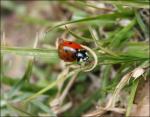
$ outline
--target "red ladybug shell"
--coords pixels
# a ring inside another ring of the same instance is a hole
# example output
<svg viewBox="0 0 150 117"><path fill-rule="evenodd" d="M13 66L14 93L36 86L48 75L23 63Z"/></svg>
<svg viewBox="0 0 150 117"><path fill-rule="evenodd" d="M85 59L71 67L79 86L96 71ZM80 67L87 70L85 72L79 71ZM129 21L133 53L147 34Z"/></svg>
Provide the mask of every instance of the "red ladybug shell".
<svg viewBox="0 0 150 117"><path fill-rule="evenodd" d="M76 55L79 50L84 50L83 46L82 48L80 44L74 42L68 41L62 40L64 39L59 39L58 54L60 58L66 62L70 62L77 61L77 59Z"/></svg>

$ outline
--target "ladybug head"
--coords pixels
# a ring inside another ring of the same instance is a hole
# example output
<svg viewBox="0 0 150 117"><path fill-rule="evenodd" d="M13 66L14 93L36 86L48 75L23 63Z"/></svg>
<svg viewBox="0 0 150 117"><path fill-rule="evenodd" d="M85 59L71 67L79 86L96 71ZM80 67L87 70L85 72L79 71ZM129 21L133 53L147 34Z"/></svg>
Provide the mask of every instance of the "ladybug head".
<svg viewBox="0 0 150 117"><path fill-rule="evenodd" d="M88 58L88 54L86 50L78 50L76 53L76 57L78 62L84 62L82 61L87 62L89 57Z"/></svg>

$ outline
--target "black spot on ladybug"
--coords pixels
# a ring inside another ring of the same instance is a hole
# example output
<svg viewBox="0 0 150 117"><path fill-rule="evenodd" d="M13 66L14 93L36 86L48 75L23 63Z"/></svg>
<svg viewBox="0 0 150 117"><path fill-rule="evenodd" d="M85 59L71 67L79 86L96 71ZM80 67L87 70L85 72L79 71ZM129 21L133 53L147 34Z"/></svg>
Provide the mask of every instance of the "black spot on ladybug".
<svg viewBox="0 0 150 117"><path fill-rule="evenodd" d="M68 53L68 50L63 50L67 53Z"/></svg>

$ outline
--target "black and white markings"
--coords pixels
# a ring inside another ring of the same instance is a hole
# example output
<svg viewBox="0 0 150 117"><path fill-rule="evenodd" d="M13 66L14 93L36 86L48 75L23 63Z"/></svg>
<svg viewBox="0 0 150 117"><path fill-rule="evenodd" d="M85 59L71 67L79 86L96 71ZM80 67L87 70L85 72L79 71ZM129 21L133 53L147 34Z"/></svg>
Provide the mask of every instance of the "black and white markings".
<svg viewBox="0 0 150 117"><path fill-rule="evenodd" d="M82 62L88 61L88 57L89 59L88 54L86 50L78 50L76 54L77 60L77 61Z"/></svg>

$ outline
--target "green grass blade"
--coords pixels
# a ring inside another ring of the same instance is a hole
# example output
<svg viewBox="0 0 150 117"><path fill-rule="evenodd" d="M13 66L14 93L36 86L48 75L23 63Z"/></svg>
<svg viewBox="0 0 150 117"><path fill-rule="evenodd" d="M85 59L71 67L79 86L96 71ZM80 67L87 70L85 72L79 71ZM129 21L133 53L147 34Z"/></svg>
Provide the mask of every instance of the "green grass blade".
<svg viewBox="0 0 150 117"><path fill-rule="evenodd" d="M128 35L130 31L136 23L136 22L135 18L134 21L133 19L129 25L125 27L117 33L116 32L116 36L115 34L114 36L111 40L110 47L113 48L117 48L118 50L119 45L120 47L122 43L126 41L129 37L127 39L127 35Z"/></svg>
<svg viewBox="0 0 150 117"><path fill-rule="evenodd" d="M56 81L50 84L46 87L36 93L29 97L25 100L24 99L24 103L28 102L37 97L45 92L49 90L55 86L56 86L57 82Z"/></svg>
<svg viewBox="0 0 150 117"><path fill-rule="evenodd" d="M31 84L27 82L24 82L24 85L21 87L20 91L26 92L30 92L33 93L38 92L38 91L43 89L45 87L38 86L35 84ZM16 83L20 81L17 79L12 78L4 76L5 77L1 77L1 82L6 85L11 86L16 85L14 84L18 84ZM49 95L53 95L56 94L57 91L56 88L53 88L48 91L43 94Z"/></svg>
<svg viewBox="0 0 150 117"><path fill-rule="evenodd" d="M61 26L68 25L66 24L79 23L86 22L87 24L88 21L99 20L105 20L103 21L108 20L115 20L117 18L129 18L134 14L130 13L130 14L125 13L127 14L123 13L125 14L121 13L114 13L110 14L106 14L90 17L89 17L77 20L69 21L62 23L53 27L50 27L49 29L49 26L46 32L48 32L57 28Z"/></svg>
<svg viewBox="0 0 150 117"><path fill-rule="evenodd" d="M102 43L97 39L99 38L96 38L96 36L94 34L92 27L89 27L89 30L93 39L100 49L106 53L107 53L113 56L117 56L115 53L110 50L106 48L102 47Z"/></svg>
<svg viewBox="0 0 150 117"><path fill-rule="evenodd" d="M84 99L84 101L76 108L74 110L72 115L76 116L77 117L81 115L82 114L92 106L94 100L95 101L96 101L100 98L101 94L100 92L99 94L100 90L96 90L91 96L86 99Z"/></svg>
<svg viewBox="0 0 150 117"><path fill-rule="evenodd" d="M7 54L7 53L11 54L15 54L27 56L31 56L42 57L47 57L53 59L57 59L58 58L57 51L56 49L47 49L33 48L28 48L14 47L1 47L1 50L2 54Z"/></svg>
<svg viewBox="0 0 150 117"><path fill-rule="evenodd" d="M126 117L128 117L130 114L133 103L135 95L139 81L139 79L138 79L134 82L133 83L131 88L131 92L129 97L127 110L126 113Z"/></svg>
<svg viewBox="0 0 150 117"><path fill-rule="evenodd" d="M66 28L69 33L76 38L79 39L83 40L87 42L91 42L92 40L91 39L80 36L75 33L67 28Z"/></svg>
<svg viewBox="0 0 150 117"><path fill-rule="evenodd" d="M135 13L135 14L137 22L139 25L142 31L144 32L145 36L147 36L148 38L149 34L149 29L148 28L144 23L140 15L136 10Z"/></svg>
<svg viewBox="0 0 150 117"><path fill-rule="evenodd" d="M39 101L32 101L33 104L42 110L47 113L49 113L49 116L52 117L56 117L56 113L55 115L54 113L50 108L49 106L48 108L48 106L44 104Z"/></svg>
<svg viewBox="0 0 150 117"><path fill-rule="evenodd" d="M104 72L102 77L103 79L101 83L101 85L102 89L106 87L107 86L108 86L110 79L109 81L111 71L111 67L113 66L110 65L108 65L104 67Z"/></svg>
<svg viewBox="0 0 150 117"><path fill-rule="evenodd" d="M25 100L24 101L23 103L26 103L37 97L47 91L56 86L58 82L62 82L71 76L76 72L79 72L80 70L81 69L77 69L77 70L70 72L65 78L57 80L53 82L44 88L33 95L29 97Z"/></svg>
<svg viewBox="0 0 150 117"><path fill-rule="evenodd" d="M145 57L141 56L143 57L138 57L130 55L129 57L128 53L126 56L126 54L122 54L122 55L115 57L116 56L105 55L99 56L100 65L101 64L113 64L122 63L135 62L140 61L138 62L142 61L140 62L146 61L150 60L149 59L148 55L143 56Z"/></svg>
<svg viewBox="0 0 150 117"><path fill-rule="evenodd" d="M7 103L7 107L18 113L20 116L32 116L30 117L35 116L19 108L14 106L11 104Z"/></svg>
<svg viewBox="0 0 150 117"><path fill-rule="evenodd" d="M121 5L134 7L139 8L149 8L149 6L150 2L147 0L146 1L140 0L116 0L118 1L114 0L103 0L99 2L104 3L108 3L116 5Z"/></svg>
<svg viewBox="0 0 150 117"><path fill-rule="evenodd" d="M30 77L32 72L33 60L34 59L30 60L29 59L28 65L26 69L25 73L21 80L18 81L12 88L9 92L8 95L9 95L8 98L10 98L16 94L16 92L18 92L24 84L26 80L27 81L28 81Z"/></svg>

